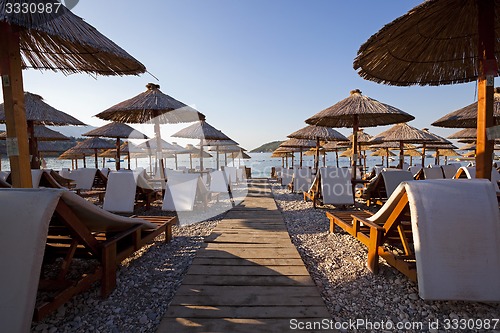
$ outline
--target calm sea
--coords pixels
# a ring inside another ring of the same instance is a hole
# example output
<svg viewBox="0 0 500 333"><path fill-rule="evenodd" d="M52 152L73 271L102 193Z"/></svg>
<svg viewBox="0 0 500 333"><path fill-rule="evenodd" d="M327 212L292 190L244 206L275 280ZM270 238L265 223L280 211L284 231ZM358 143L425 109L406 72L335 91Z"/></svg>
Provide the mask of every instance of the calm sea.
<svg viewBox="0 0 500 333"><path fill-rule="evenodd" d="M269 177L273 166L282 166L282 158L271 158L271 153L250 153L251 159L248 160L228 159L226 163L230 166L237 166L244 165L251 168L253 178ZM47 167L52 169L59 170L64 167L68 168L72 168L72 164L70 160L60 160L56 158L46 157L45 159ZM131 159L131 168L142 167L150 171L149 158ZM98 158L99 168L106 167L113 169L115 168L114 162L108 159ZM178 165L190 168L190 161L188 155L178 155ZM367 157L367 166L369 169L377 164L381 164L381 157ZM216 162L216 158L206 158L204 161L204 167L215 168ZM4 154L1 158L1 170L10 170L10 166L7 158ZM313 166L314 164L312 156L303 156L303 166ZM332 153L327 154L326 165L335 165L335 155ZM344 167L349 166L349 159L344 157L339 157L339 166ZM93 157L86 157L86 163L87 167L95 167L95 161ZM166 161L166 167L171 168L175 168L175 162L173 158L168 158ZM193 169L199 167L199 158L192 158L192 165ZM220 165L225 165L224 155L220 155ZM434 163L434 158L427 158L425 164ZM79 168L83 167L83 162L80 158L77 163ZM413 164L420 164L421 160L418 158L413 160ZM121 163L122 168L126 168L128 162L126 160ZM300 160L297 155L294 162L297 166ZM397 165L397 156L395 161L390 162L390 165ZM405 158L406 162L410 162L408 157ZM289 166L291 166L291 160L289 159ZM321 160L321 167L323 164L323 160Z"/></svg>

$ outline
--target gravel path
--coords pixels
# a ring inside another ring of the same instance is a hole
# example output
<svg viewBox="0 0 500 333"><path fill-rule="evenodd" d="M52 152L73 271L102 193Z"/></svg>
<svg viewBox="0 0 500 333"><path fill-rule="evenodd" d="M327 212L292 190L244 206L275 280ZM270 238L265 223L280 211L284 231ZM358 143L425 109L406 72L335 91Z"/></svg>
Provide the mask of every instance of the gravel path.
<svg viewBox="0 0 500 333"><path fill-rule="evenodd" d="M278 206L282 212L293 243L296 245L312 277L321 290L321 294L335 322L343 323L358 319L366 319L374 323L386 322L386 328L390 328L392 322L394 329L385 330L391 332L396 331L396 324L402 323L408 327L422 323L422 329L405 329L400 332L416 332L429 331L429 322L435 323L438 319L442 330L447 320L480 319L483 325L485 319L500 318L500 304L493 304L452 301L424 301L419 298L417 286L396 270L386 264L382 265L378 275L374 275L366 268L367 252L363 244L345 232L329 233L329 222L325 215L325 210L333 207L314 209L311 202L305 203L300 194L294 194L273 183L273 193ZM500 331L500 322L498 322L495 331ZM456 331L482 331L465 329ZM433 333L439 330L430 329ZM477 328L479 323L472 327ZM373 331L385 331L381 329Z"/></svg>

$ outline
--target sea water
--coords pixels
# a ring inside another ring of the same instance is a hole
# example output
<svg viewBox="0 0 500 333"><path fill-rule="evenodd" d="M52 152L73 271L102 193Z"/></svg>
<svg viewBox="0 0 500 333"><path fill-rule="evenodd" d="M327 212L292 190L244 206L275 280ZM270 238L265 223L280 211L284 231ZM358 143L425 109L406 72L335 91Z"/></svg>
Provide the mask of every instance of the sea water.
<svg viewBox="0 0 500 333"><path fill-rule="evenodd" d="M253 178L265 178L270 177L272 167L282 166L282 158L272 158L270 153L250 153L251 159L225 159L224 154L219 155L219 165L238 166L245 166L251 168L251 174ZM58 170L62 168L73 168L71 160L60 160L55 157L44 157L47 168ZM155 170L154 165L154 159L150 162L150 158L132 158L130 162L131 169L141 167L151 173ZM190 160L189 155L178 155L177 165L198 169L200 164L199 158L193 158ZM98 158L98 168L108 167L114 171L115 165L114 161L104 158ZM369 156L367 159L367 169L369 170L376 165L381 165L381 157L375 157ZM211 158L206 158L203 160L204 168L216 168L216 157ZM303 166L310 167L314 166L314 156L303 156ZM10 170L9 162L5 155L1 157L1 170L5 171ZM326 155L326 165L336 165L335 154L331 153ZM176 167L174 158L167 158L165 161L165 167L175 169ZM343 157L339 157L339 167L349 167L349 158ZM90 156L85 161L88 168L95 168L95 158ZM120 163L122 169L128 168L128 160L126 159ZM295 154L294 165L299 165L299 154ZM389 165L394 166L398 164L397 155L392 162L391 160ZM413 164L421 164L421 158L413 158ZM83 160L79 158L78 163L79 168L83 168ZM432 157L426 160L426 165L435 161ZM323 158L321 157L319 166L323 166ZM288 166L291 167L291 157L288 160ZM405 157L405 161L409 163L409 157Z"/></svg>

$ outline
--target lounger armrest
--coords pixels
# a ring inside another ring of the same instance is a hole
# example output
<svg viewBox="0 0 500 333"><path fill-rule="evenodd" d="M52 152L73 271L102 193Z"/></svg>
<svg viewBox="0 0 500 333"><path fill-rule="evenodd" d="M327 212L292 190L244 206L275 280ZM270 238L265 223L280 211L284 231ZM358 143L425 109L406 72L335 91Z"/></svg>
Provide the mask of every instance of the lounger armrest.
<svg viewBox="0 0 500 333"><path fill-rule="evenodd" d="M108 238L102 243L103 247L106 247L113 243L114 243L124 238L140 229L143 226L140 224L133 226L126 230L120 232L113 236Z"/></svg>
<svg viewBox="0 0 500 333"><path fill-rule="evenodd" d="M371 228L378 229L376 230L383 231L384 229L384 228L365 218L351 214L351 216L353 219L363 223L363 225L365 225Z"/></svg>

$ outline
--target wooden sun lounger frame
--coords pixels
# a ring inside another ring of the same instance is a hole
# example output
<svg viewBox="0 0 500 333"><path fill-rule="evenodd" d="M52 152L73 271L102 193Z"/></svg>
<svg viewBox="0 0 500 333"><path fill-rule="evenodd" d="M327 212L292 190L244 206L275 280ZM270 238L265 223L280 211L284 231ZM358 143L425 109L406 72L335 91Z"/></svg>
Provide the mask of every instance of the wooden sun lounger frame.
<svg viewBox="0 0 500 333"><path fill-rule="evenodd" d="M116 268L122 261L151 241L160 234L165 233L165 242L170 242L172 235L172 225L177 224L177 217L159 216L134 216L157 225L155 229L142 230L140 224L132 225L127 229L119 232L107 233L102 232L96 233L90 231L79 219L68 205L60 198L55 211L53 219L59 220L59 226L51 222L48 235L46 251L44 260L64 256L56 279L50 280L41 280L39 288L52 290L56 289L57 293L51 300L37 306L34 315L34 320L41 320L59 307L75 295L90 288L95 281L101 281L101 297L107 298L116 286ZM92 273L84 274L76 281L68 281L67 274L73 258L82 256L99 260L98 268Z"/></svg>
<svg viewBox="0 0 500 333"><path fill-rule="evenodd" d="M407 194L404 193L387 219L384 224L380 225L366 219L374 214L366 211L344 211L326 212L326 215L330 222L330 233L334 233L336 225L357 239L368 248L367 268L375 274L379 272L379 257L383 258L392 266L408 277L412 281L417 281L416 267L411 226L409 219L409 203Z"/></svg>
<svg viewBox="0 0 500 333"><path fill-rule="evenodd" d="M314 209L315 208L316 208L318 204L322 204L321 198L322 198L321 192L320 179L320 173L318 170L315 178L314 178L310 188L307 192L305 190L303 193L303 199L306 203L308 199L312 201Z"/></svg>

